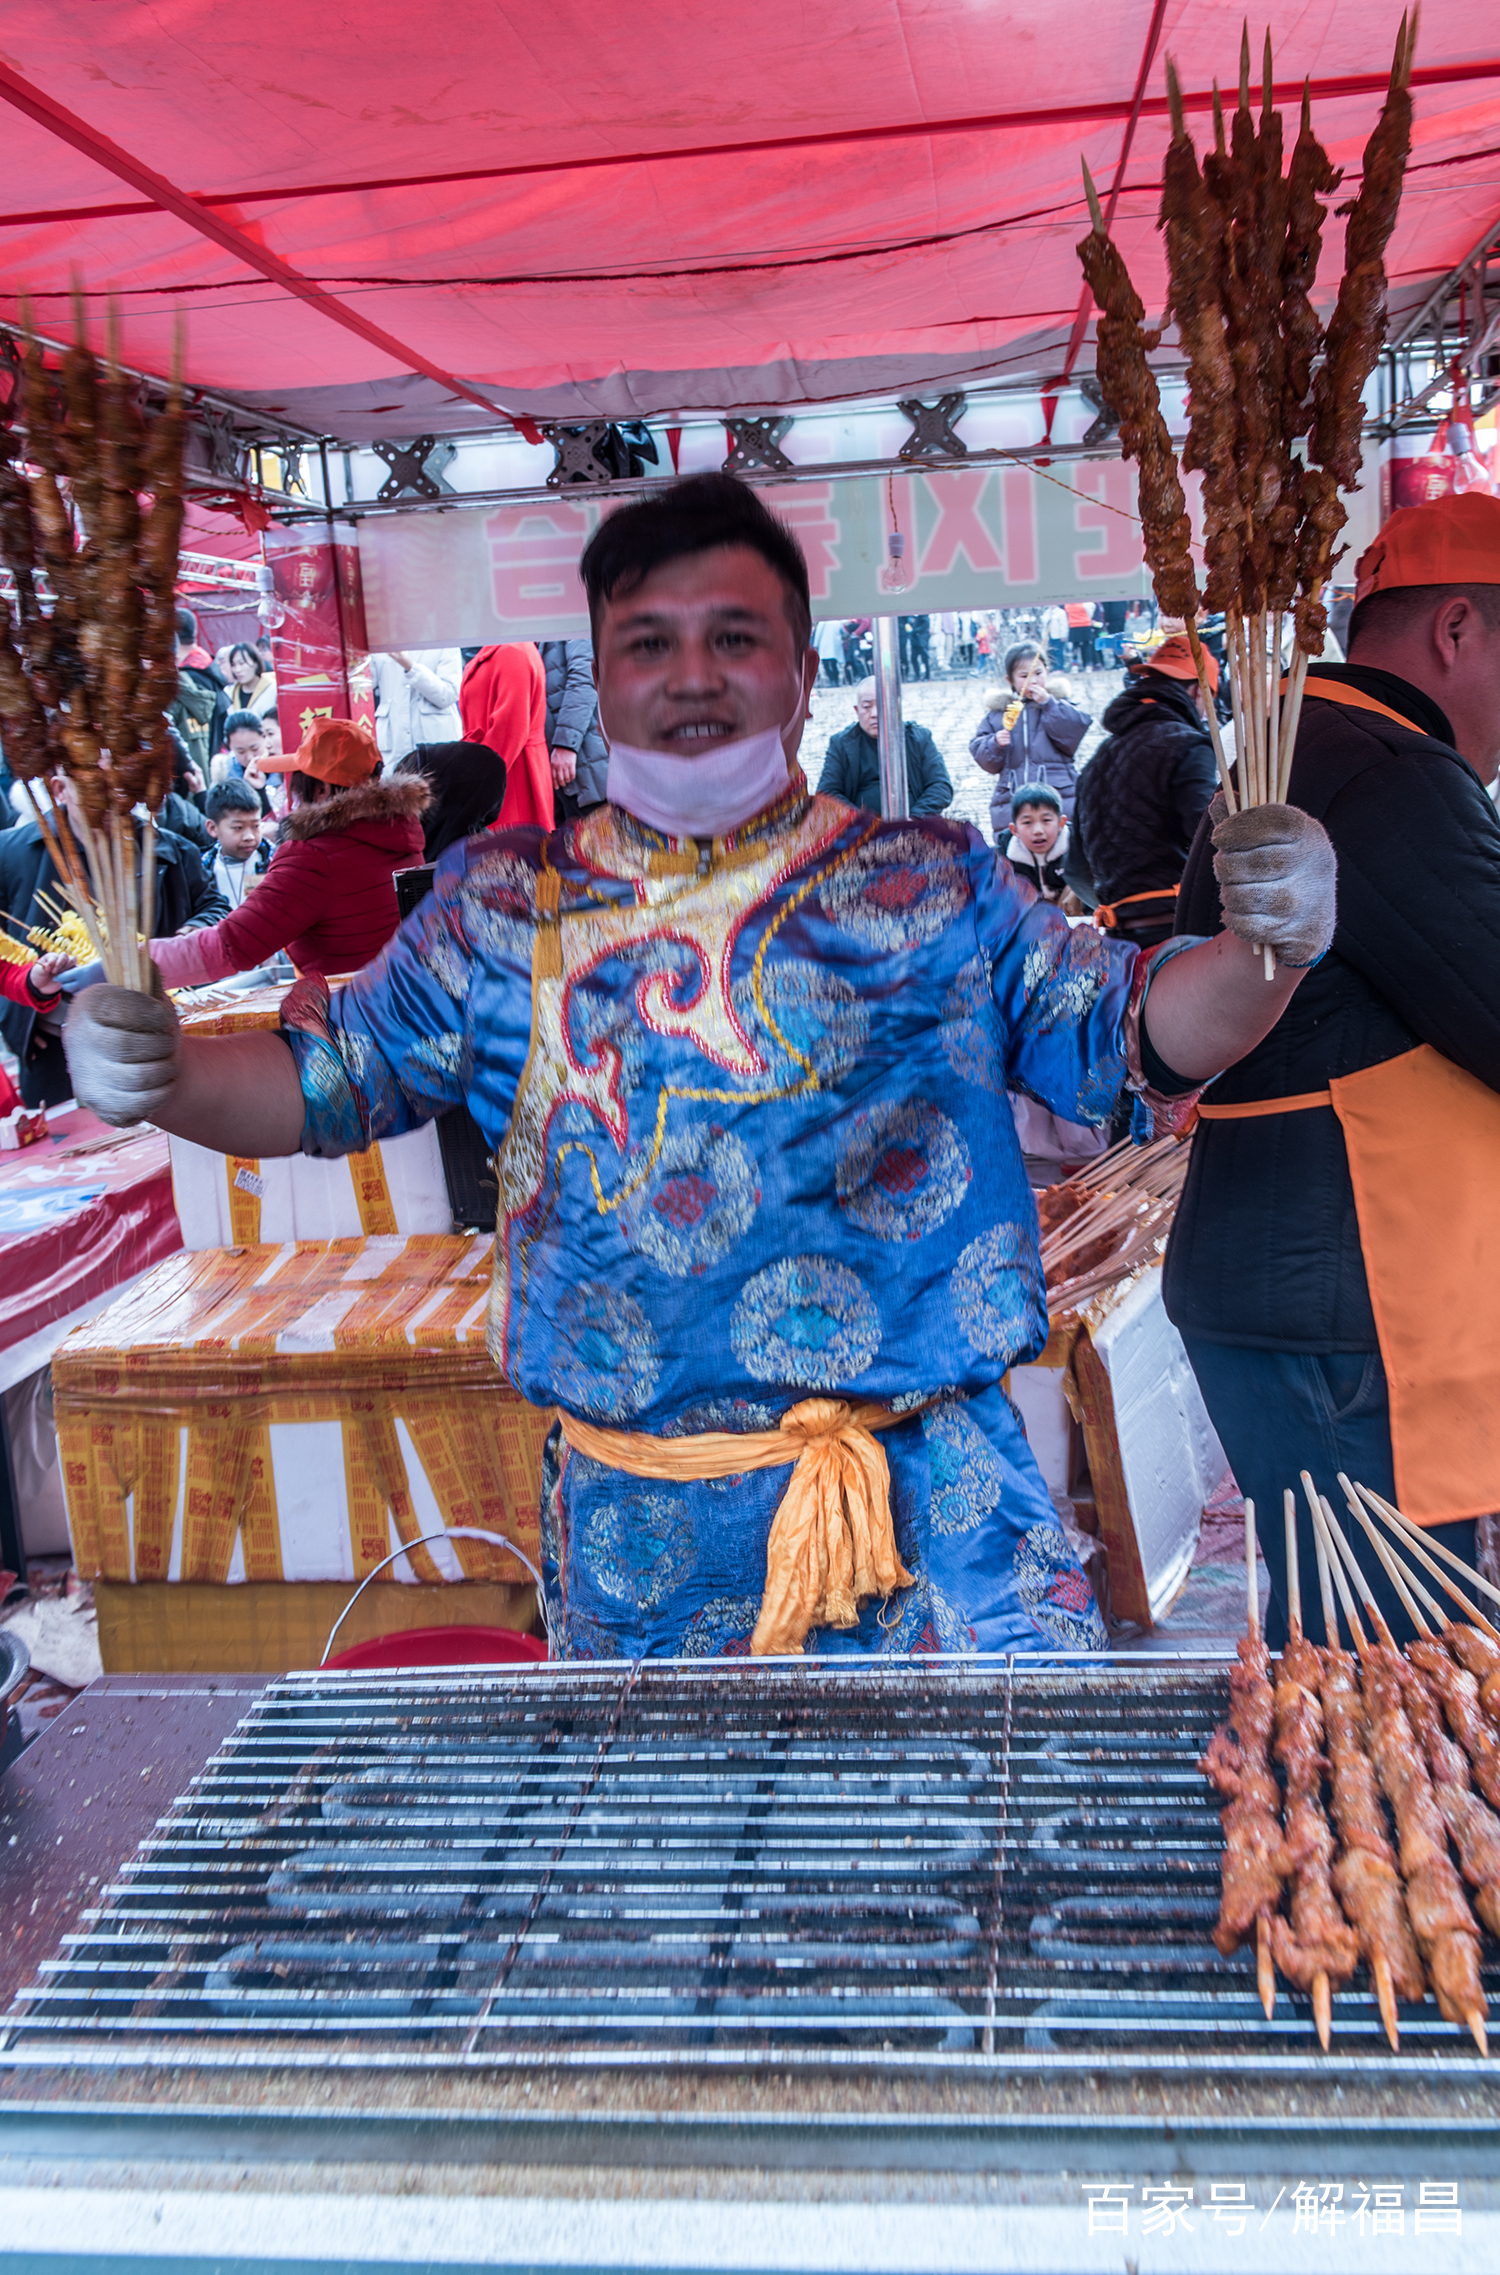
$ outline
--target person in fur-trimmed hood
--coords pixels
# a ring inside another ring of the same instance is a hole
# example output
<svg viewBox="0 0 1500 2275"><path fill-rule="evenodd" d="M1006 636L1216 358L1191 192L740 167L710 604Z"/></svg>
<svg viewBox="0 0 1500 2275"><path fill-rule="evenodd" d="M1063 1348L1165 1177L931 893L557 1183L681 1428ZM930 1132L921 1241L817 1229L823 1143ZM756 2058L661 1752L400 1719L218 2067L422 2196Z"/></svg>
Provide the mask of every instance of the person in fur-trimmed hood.
<svg viewBox="0 0 1500 2275"><path fill-rule="evenodd" d="M297 752L290 780L292 807L282 824L271 866L253 894L228 918L193 935L150 942L150 951L168 988L216 983L236 972L255 968L284 948L299 973L346 974L368 965L396 931L400 920L393 873L424 860L421 818L431 793L421 777L380 779L379 749L369 729L345 720L324 720L311 731Z"/></svg>

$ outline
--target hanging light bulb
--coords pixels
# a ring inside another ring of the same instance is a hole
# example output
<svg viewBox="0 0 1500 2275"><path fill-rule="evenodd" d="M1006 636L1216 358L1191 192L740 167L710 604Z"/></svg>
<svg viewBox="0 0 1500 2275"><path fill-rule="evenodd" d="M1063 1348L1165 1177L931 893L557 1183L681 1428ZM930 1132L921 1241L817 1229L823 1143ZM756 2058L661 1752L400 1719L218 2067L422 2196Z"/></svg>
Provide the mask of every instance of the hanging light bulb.
<svg viewBox="0 0 1500 2275"><path fill-rule="evenodd" d="M881 569L879 581L881 590L888 593L901 593L909 589L909 577L905 558L906 546L905 534L900 528L897 516L893 477L887 475L887 503L891 527L886 536L886 560Z"/></svg>
<svg viewBox="0 0 1500 2275"><path fill-rule="evenodd" d="M909 581L905 559L905 535L898 529L887 534L887 561L881 575L881 590L892 593L900 593L909 590Z"/></svg>

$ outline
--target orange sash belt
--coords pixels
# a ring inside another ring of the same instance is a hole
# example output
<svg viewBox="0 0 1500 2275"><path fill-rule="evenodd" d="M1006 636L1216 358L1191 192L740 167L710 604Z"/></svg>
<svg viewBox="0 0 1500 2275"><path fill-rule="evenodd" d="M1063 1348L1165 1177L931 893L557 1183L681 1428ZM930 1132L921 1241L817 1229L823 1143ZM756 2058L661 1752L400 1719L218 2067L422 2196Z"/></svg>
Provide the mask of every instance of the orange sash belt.
<svg viewBox="0 0 1500 2275"><path fill-rule="evenodd" d="M1199 1118L1231 1122L1331 1105L1343 1129L1378 1342L1388 1382L1396 1499L1413 1522L1436 1525L1500 1510L1500 1399L1496 1395L1497 1354L1500 1350L1500 1210L1494 1189L1500 1164L1500 1096L1425 1044L1392 1060L1331 1081L1327 1091L1233 1105L1199 1105Z"/></svg>
<svg viewBox="0 0 1500 2275"><path fill-rule="evenodd" d="M807 1633L815 1626L854 1627L863 1603L913 1584L896 1551L890 1507L889 1462L873 1433L910 1419L919 1407L895 1413L877 1405L811 1397L783 1414L777 1430L747 1433L707 1432L675 1439L602 1428L560 1411L562 1434L575 1452L633 1476L676 1482L721 1478L782 1465L794 1469L774 1519L768 1543L766 1585L750 1648L754 1655L801 1654Z"/></svg>

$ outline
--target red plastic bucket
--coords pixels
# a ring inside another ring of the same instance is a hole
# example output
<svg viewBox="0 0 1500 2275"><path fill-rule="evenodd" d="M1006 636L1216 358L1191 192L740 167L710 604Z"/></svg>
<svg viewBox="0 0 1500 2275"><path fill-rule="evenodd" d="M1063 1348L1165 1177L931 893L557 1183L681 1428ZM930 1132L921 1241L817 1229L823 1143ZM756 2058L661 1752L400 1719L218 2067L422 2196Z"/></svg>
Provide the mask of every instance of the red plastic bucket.
<svg viewBox="0 0 1500 2275"><path fill-rule="evenodd" d="M498 1627L476 1625L431 1627L392 1633L359 1642L332 1656L325 1664L329 1670L424 1668L480 1664L513 1664L541 1662L547 1659L547 1644L542 1638Z"/></svg>

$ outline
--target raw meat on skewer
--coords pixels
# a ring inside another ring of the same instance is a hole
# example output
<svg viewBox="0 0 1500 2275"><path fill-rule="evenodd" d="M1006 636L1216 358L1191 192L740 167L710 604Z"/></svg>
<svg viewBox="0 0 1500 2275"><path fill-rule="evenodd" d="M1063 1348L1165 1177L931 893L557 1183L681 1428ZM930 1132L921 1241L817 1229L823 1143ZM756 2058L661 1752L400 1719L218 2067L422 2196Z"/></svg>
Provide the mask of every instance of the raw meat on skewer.
<svg viewBox="0 0 1500 2275"><path fill-rule="evenodd" d="M1273 1954L1279 1971L1311 1997L1320 2043L1328 2051L1331 2027L1331 1994L1353 1976L1360 1948L1340 1909L1331 1876L1334 1843L1322 1802L1324 1724L1320 1696L1322 1671L1318 1651L1303 1638L1293 1495L1287 1492L1284 1504L1288 1554L1289 1639L1278 1663L1275 1687L1276 1756L1285 1771L1284 1845L1290 1865L1290 1921L1278 1914L1272 1921Z"/></svg>
<svg viewBox="0 0 1500 2275"><path fill-rule="evenodd" d="M1268 2021L1274 2012L1275 1992L1270 1924L1277 1913L1287 1866L1279 1817L1280 1791L1268 1757L1275 1713L1268 1654L1260 1632L1256 1576L1253 1502L1246 1502L1248 1629L1237 1645L1238 1663L1230 1675L1231 1728L1216 1732L1201 1762L1202 1771L1231 1804L1220 1816L1225 1836L1220 1916L1212 1935L1216 1946L1227 1957L1253 1935L1257 1945L1257 1985Z"/></svg>
<svg viewBox="0 0 1500 2275"><path fill-rule="evenodd" d="M1406 1910L1403 1891L1388 1833L1376 1773L1368 1755L1367 1723L1353 1657L1337 1646L1338 1624L1327 1552L1320 1528L1315 1537L1326 1634L1333 1639L1321 1655L1320 1687L1335 1820L1341 1841L1332 1876L1342 1907L1353 1927L1375 1985L1381 2017L1393 2050L1399 2050L1398 1998L1417 2004L1426 1996L1426 1981Z"/></svg>

